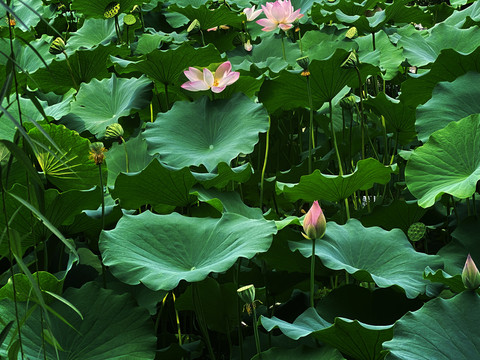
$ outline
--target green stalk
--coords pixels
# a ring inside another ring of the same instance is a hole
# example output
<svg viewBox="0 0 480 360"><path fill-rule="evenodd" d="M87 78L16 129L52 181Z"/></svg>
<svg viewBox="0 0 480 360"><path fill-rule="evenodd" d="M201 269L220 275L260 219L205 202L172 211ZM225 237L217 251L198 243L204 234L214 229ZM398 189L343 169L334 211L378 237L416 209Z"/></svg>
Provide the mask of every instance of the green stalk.
<svg viewBox="0 0 480 360"><path fill-rule="evenodd" d="M102 172L102 168L101 164L102 163L98 164L99 172L100 183L101 197L101 210L102 232L105 228L105 207L104 192L103 181ZM106 268L103 262L101 260L102 268L103 285L105 289L107 288L106 275Z"/></svg>
<svg viewBox="0 0 480 360"><path fill-rule="evenodd" d="M314 291L315 293L314 284L315 260L316 255L315 254L315 248L316 242L313 238L312 243L312 255L311 260L310 279L310 305L313 309L314 307Z"/></svg>
<svg viewBox="0 0 480 360"><path fill-rule="evenodd" d="M115 27L117 38L117 44L121 44L122 42L120 30L118 19L118 14L114 16L115 22Z"/></svg>
<svg viewBox="0 0 480 360"><path fill-rule="evenodd" d="M337 159L339 171L339 175L342 176L344 175L343 170L343 168L337 143L336 136L334 128L333 119L333 113L332 102L333 101L329 100L329 108L330 122L333 141ZM347 219L348 221L350 218L350 213L349 209L348 198L345 198L344 200Z"/></svg>
<svg viewBox="0 0 480 360"><path fill-rule="evenodd" d="M282 45L282 50L283 58L286 62L286 60L285 46L284 41L285 33L283 32L282 31L281 41Z"/></svg>
<svg viewBox="0 0 480 360"><path fill-rule="evenodd" d="M269 137L271 121L269 115L268 119L269 125L266 136L266 141L265 154L264 161L261 174L260 193L260 202L259 206L262 210L263 206L264 184L264 180L266 167L267 163L269 147Z"/></svg>
<svg viewBox="0 0 480 360"><path fill-rule="evenodd" d="M261 350L260 343L258 328L258 324L256 311L255 304L252 304L254 321L253 325L254 329L254 333L256 348L259 359L260 357Z"/></svg>
<svg viewBox="0 0 480 360"><path fill-rule="evenodd" d="M301 31L300 27L298 27L299 39L299 46L302 57L303 55L303 46L302 42Z"/></svg>
<svg viewBox="0 0 480 360"><path fill-rule="evenodd" d="M312 172L313 166L313 161L312 157L313 149L315 146L314 132L313 121L313 101L311 89L310 77L308 74L306 77L308 98L310 110L309 127L310 132L309 141L309 147L308 168L309 174L313 173Z"/></svg>
<svg viewBox="0 0 480 360"><path fill-rule="evenodd" d="M125 154L126 164L126 173L130 172L129 171L129 161L127 147L126 143L123 137L120 137L121 141L123 142Z"/></svg>
<svg viewBox="0 0 480 360"><path fill-rule="evenodd" d="M176 299L173 289L172 291L172 295L174 307L175 314L176 320L177 329L178 341L179 345L182 346L182 338L180 324L178 313L177 308L176 310L175 303Z"/></svg>
<svg viewBox="0 0 480 360"><path fill-rule="evenodd" d="M199 293L198 283L196 282L192 284L193 300L196 315L204 338L206 343L209 354L211 360L215 360L216 359L214 354L209 335L207 326L205 322L204 314Z"/></svg>
<svg viewBox="0 0 480 360"><path fill-rule="evenodd" d="M21 355L22 360L24 359L23 345L22 343L21 328L18 309L18 303L16 293L16 281L14 276L13 263L12 250L10 233L8 216L6 210L7 209L6 204L5 196L6 190L2 180L3 178L2 169L0 165L0 181L2 197L3 211L5 223L5 230L7 235L8 247L8 256L10 264L10 270L12 282L13 294L14 305L15 311L15 316L17 325L18 333L18 338Z"/></svg>
<svg viewBox="0 0 480 360"><path fill-rule="evenodd" d="M80 89L79 88L75 79L73 75L73 71L71 67L67 53L64 50L63 53L64 54L66 58L66 62L69 69L70 74L73 84L74 85L76 90Z"/></svg>

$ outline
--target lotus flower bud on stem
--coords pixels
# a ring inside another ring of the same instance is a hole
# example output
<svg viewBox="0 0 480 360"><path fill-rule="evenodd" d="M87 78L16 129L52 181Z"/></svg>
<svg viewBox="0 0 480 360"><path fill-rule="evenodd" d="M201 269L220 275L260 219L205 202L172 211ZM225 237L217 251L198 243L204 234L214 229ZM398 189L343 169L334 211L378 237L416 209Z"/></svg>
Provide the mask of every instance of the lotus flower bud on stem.
<svg viewBox="0 0 480 360"><path fill-rule="evenodd" d="M307 213L304 219L303 223L303 227L304 231L303 236L308 239L313 240L321 238L324 236L326 229L326 219L321 208L318 203L318 201L314 201L310 209Z"/></svg>
<svg viewBox="0 0 480 360"><path fill-rule="evenodd" d="M106 150L103 143L101 142L95 142L90 144L90 158L94 161L96 165L100 165L103 164L105 158L105 154L104 154Z"/></svg>
<svg viewBox="0 0 480 360"><path fill-rule="evenodd" d="M106 129L105 135L105 139L118 139L121 144L122 140L124 134L124 130L122 126L118 123L116 123L109 125Z"/></svg>
<svg viewBox="0 0 480 360"><path fill-rule="evenodd" d="M49 53L53 55L57 55L63 53L65 50L66 45L64 41L61 37L56 37L52 42L49 48Z"/></svg>
<svg viewBox="0 0 480 360"><path fill-rule="evenodd" d="M462 280L465 287L470 290L474 290L478 288L480 285L480 274L470 254L468 254L467 259L462 272Z"/></svg>

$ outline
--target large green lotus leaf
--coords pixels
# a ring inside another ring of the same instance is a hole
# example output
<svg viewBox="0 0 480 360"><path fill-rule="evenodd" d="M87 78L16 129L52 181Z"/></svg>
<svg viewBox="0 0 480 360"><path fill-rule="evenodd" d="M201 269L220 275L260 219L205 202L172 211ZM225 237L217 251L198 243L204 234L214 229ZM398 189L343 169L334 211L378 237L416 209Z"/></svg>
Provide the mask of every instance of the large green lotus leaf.
<svg viewBox="0 0 480 360"><path fill-rule="evenodd" d="M12 278L9 278L8 283L0 288L0 299L8 298L13 301L16 297L16 301L26 301L36 299L31 282L25 274L14 274L15 286L15 297L14 295ZM42 291L46 290L59 295L62 294L63 280L59 280L56 276L45 271L40 271L32 274L34 281L37 282ZM54 298L50 296L44 293L45 301L51 302Z"/></svg>
<svg viewBox="0 0 480 360"><path fill-rule="evenodd" d="M388 360L402 359L429 360L433 359L440 360L468 360L480 358L480 328L477 324L480 320L478 309L480 305L480 298L476 293L468 291L447 300L439 298L434 299L426 303L420 310L407 314L395 324L393 340L384 343L384 348L390 351L386 358Z"/></svg>
<svg viewBox="0 0 480 360"><path fill-rule="evenodd" d="M345 359L337 349L331 347L323 346L320 348L313 348L303 345L298 347L289 349L277 347L273 347L266 351L264 351L259 355L255 355L251 360L289 360L293 359L312 360L343 360Z"/></svg>
<svg viewBox="0 0 480 360"><path fill-rule="evenodd" d="M477 23L480 19L480 5L478 2L474 1L472 5L465 8L465 9L458 11L454 11L443 23L461 28L467 28L473 25L472 22ZM458 0L451 0L456 1Z"/></svg>
<svg viewBox="0 0 480 360"><path fill-rule="evenodd" d="M305 201L323 200L330 201L340 201L348 197L358 190L366 190L371 188L375 183L384 184L390 182L391 174L395 171L393 166L386 166L382 164L377 160L372 158L359 161L354 172L343 176L337 175L322 174L319 170L315 170L312 174L301 177L299 184L276 182L276 190L278 194L284 194L289 201L295 201L301 199Z"/></svg>
<svg viewBox="0 0 480 360"><path fill-rule="evenodd" d="M419 205L426 208L432 206L440 195L446 193L462 199L470 197L475 191L476 184L480 177L480 114L469 116L457 122L452 122L444 128L432 134L428 142L422 146L415 149L408 162L405 171L405 179L409 190L418 200Z"/></svg>
<svg viewBox="0 0 480 360"><path fill-rule="evenodd" d="M264 69L267 68L274 72L278 72L284 69L289 65L295 65L297 60L301 55L298 45L286 39L284 41L286 60L283 59L283 54L281 44L281 36L271 33L261 34L261 43L253 45L253 49L249 52L245 51L243 47L238 47L228 53L228 57L235 69L250 71L252 65L260 69Z"/></svg>
<svg viewBox="0 0 480 360"><path fill-rule="evenodd" d="M101 233L99 245L105 265L109 267L113 274L122 281L132 285L141 282L153 290L170 290L176 287L180 281L197 282L206 278L210 272L225 272L241 257L250 259L258 253L267 251L272 241L272 235L276 233L275 223L259 219L248 219L240 215L229 213L223 215L221 219L187 217L174 213L167 215L156 215L148 211L136 216L124 215L119 221L115 229Z"/></svg>
<svg viewBox="0 0 480 360"><path fill-rule="evenodd" d="M75 101L71 106L71 113L76 116L75 121L69 122L69 127L80 132L87 130L98 137L102 137L107 126L118 122L119 118L124 116L128 116L133 109L142 109L148 105L152 96L153 83L145 77L125 79L126 78L118 78L113 73L110 79L99 80L93 79L87 84L82 84Z"/></svg>
<svg viewBox="0 0 480 360"><path fill-rule="evenodd" d="M136 61L124 60L124 59L112 57L111 60L116 66L117 71L126 73L133 72L139 72L144 74L152 79L165 85L169 85L178 84L178 79L188 67L205 67L213 63L221 62L222 59L217 49L212 45L196 49L186 43L175 49L161 50L154 50L141 59Z"/></svg>
<svg viewBox="0 0 480 360"><path fill-rule="evenodd" d="M364 102L366 109L371 110L380 116L384 116L388 134L389 133L394 133L396 137L398 134L398 140L400 144L407 144L414 140L416 136L415 125L415 109L406 106L401 102L390 97L383 92L381 92L374 98L370 98Z"/></svg>
<svg viewBox="0 0 480 360"><path fill-rule="evenodd" d="M380 354L383 342L391 339L393 334L392 325L388 326L375 326L361 323L360 321L336 317L333 325L319 316L315 309L309 307L305 312L300 315L293 323L289 323L276 317L268 318L261 316L261 323L268 332L277 327L287 336L295 340L309 335L336 348L343 353L356 359L361 360L373 360L382 359L383 355Z"/></svg>
<svg viewBox="0 0 480 360"><path fill-rule="evenodd" d="M258 140L258 133L268 131L268 114L261 104L255 103L244 95L237 93L232 98L212 101L205 96L194 102L176 102L170 111L166 113L159 113L154 123L147 123L144 135L148 145L149 154L160 154L161 160L170 166L180 168L193 165L198 166L203 164L210 173L221 162L228 163L241 153L248 154L252 152Z"/></svg>
<svg viewBox="0 0 480 360"><path fill-rule="evenodd" d="M309 66L313 105L315 110L319 108L326 102L333 99L345 86L358 87L358 76L354 69L341 68L342 63L347 59L348 53L343 49L339 49L330 58L321 61L317 60L312 60ZM259 94L259 100L264 103L268 110L271 112L281 108L287 110L309 106L307 91L307 82L306 77L300 75L300 71L293 71L282 70L275 79L264 81ZM363 81L369 75L378 73L379 69L369 64L360 64L359 67Z"/></svg>
<svg viewBox="0 0 480 360"><path fill-rule="evenodd" d="M468 72L452 82L441 82L436 85L433 91L432 97L426 104L418 106L416 116L416 127L418 132L418 136L421 141L425 142L433 132L442 129L452 121L456 121L472 114L476 114L480 113L480 104L478 100L480 93L477 85L480 80L480 74L476 72Z"/></svg>
<svg viewBox="0 0 480 360"><path fill-rule="evenodd" d="M23 122L28 122L33 121L37 122L43 120L43 118L31 100L20 97L21 118ZM17 130L15 125L8 116L4 116L3 111L0 115L0 139L9 141L13 142L14 137ZM7 109L8 114L12 116L16 121L20 123L20 119L17 102L16 98L10 97L11 102L9 103L5 97L1 106ZM40 105L45 109L47 106L46 102L43 101L39 101Z"/></svg>
<svg viewBox="0 0 480 360"><path fill-rule="evenodd" d="M138 307L133 299L129 294L117 295L111 290L101 288L95 283L90 282L78 289L70 288L63 294L64 298L75 306L83 316L83 321L78 314L62 302L58 301L50 305L52 309L63 317L73 327L70 327L60 319L50 314L51 332L63 350L58 350L58 357L50 342L45 341L46 355L47 360L59 359L63 360L72 359L105 360L106 353L109 359L126 359L151 360L155 358L155 350L156 338L153 333L153 325L147 311ZM30 359L43 359L42 348L42 323L39 309L37 307L22 326L22 333L23 347L26 357ZM0 318L7 320L15 319L14 303L3 299L0 303ZM20 318L26 314L25 304L19 304ZM6 344L16 329L15 324L7 338ZM2 347L0 355L5 355Z"/></svg>
<svg viewBox="0 0 480 360"><path fill-rule="evenodd" d="M57 55L57 58L50 64L49 69L43 68L39 69L32 75L33 81L29 79L29 85L33 88L39 88L45 92L54 92L57 94L63 94L67 92L72 88L75 88L83 82L89 82L94 78L101 79L110 76L106 65L108 57L113 54L126 52L118 48L113 44L107 46L99 46L92 50L77 50L69 57L69 61L75 83L73 82L69 67L65 59L64 54Z"/></svg>
<svg viewBox="0 0 480 360"><path fill-rule="evenodd" d="M337 30L335 27L326 27L320 30L315 30L307 31L302 38L302 46L304 54L308 56L310 60L316 59L317 60L323 60L327 59L335 53L338 48L341 48L347 51L357 50L358 46L355 42L345 36L348 29Z"/></svg>
<svg viewBox="0 0 480 360"><path fill-rule="evenodd" d="M415 108L420 104L423 104L431 98L434 87L441 81L446 81L451 82L470 71L480 72L480 47L470 54L462 55L451 49L443 50L435 62L431 66L431 70L420 76L416 75L408 79L402 83L400 98L401 102L410 107Z"/></svg>
<svg viewBox="0 0 480 360"><path fill-rule="evenodd" d="M443 49L453 49L464 55L472 52L477 49L477 45L480 41L480 27L473 27L469 29L459 29L455 27L440 23L430 30L428 30L428 36L423 36L419 33L415 33L408 36L402 36L398 42L398 46L404 47L404 54L411 66L423 66L435 62L438 56Z"/></svg>
<svg viewBox="0 0 480 360"><path fill-rule="evenodd" d="M147 167L140 172L121 173L116 179L114 188L111 192L113 198L119 199L123 209L137 209L144 205L148 204L155 206L161 204L175 206L186 206L193 203L196 199L194 195L190 195L190 190L197 181L190 172L188 168L176 169L169 168L161 164L157 159L153 159Z"/></svg>
<svg viewBox="0 0 480 360"><path fill-rule="evenodd" d="M392 44L388 36L383 30L375 33L375 47L376 51L379 51L380 65L381 70L386 72L385 73L382 78L387 81L393 79L397 74L399 70L399 66L405 60L402 49ZM372 34L359 37L354 40L358 45L360 58L364 52L369 52L373 51L373 45Z"/></svg>
<svg viewBox="0 0 480 360"><path fill-rule="evenodd" d="M374 11L377 5L377 1L365 1L358 3L351 1L338 0L333 2L323 2L314 6L311 13L312 20L318 24L327 23L330 21L337 23L343 23L357 28L360 33L373 33L384 27L389 22L404 23L408 23L412 22L425 24L426 25L431 23L431 15L426 13L416 6L405 6L410 2L407 0L397 0L390 4L385 4L384 9L379 6L380 11ZM371 12L371 16L366 15Z"/></svg>
<svg viewBox="0 0 480 360"><path fill-rule="evenodd" d="M239 28L241 27L242 21L246 21L245 15L236 13L232 11L226 6L222 5L215 9L209 9L205 4L197 8L191 6L181 7L174 3L167 8L171 11L179 13L185 16L191 21L198 20L200 24L200 28L204 30L221 25L227 25Z"/></svg>
<svg viewBox="0 0 480 360"><path fill-rule="evenodd" d="M109 150L107 159L108 169L108 175L107 186L113 187L116 179L119 174L127 171L125 147L128 155L128 171L132 173L141 171L147 167L152 160L152 156L147 154L147 145L143 136L140 134L135 137L128 139L125 144L118 144L116 141Z"/></svg>
<svg viewBox="0 0 480 360"><path fill-rule="evenodd" d="M76 32L72 33L67 45L67 50L76 50L80 48L91 48L100 45L108 45L115 36L116 38L115 23L114 18L106 19L99 19L87 18L80 29Z"/></svg>
<svg viewBox="0 0 480 360"><path fill-rule="evenodd" d="M112 3L112 0L100 0L96 1L86 0L74 0L72 3L72 9L77 11L81 13L87 17L99 18L104 19L105 10L108 5ZM120 4L119 13L125 13L130 11L136 5L141 6L144 1L142 0L115 0L114 2Z"/></svg>
<svg viewBox="0 0 480 360"><path fill-rule="evenodd" d="M378 287L385 288L396 285L402 288L408 298L414 298L421 294L431 295L436 291L429 286L430 282L423 279L423 272L427 265L433 268L439 268L442 264L439 256L419 253L414 250L403 231L396 229L389 231L377 227L365 228L357 219L351 219L344 225L339 225L333 222L327 222L327 230L324 238L317 240L315 252L325 266L333 270L344 270L351 274L360 281L374 281ZM290 242L291 251L298 250L305 257L311 257L311 240L298 242Z"/></svg>
<svg viewBox="0 0 480 360"><path fill-rule="evenodd" d="M193 175L202 186L207 189L214 187L218 189L222 189L226 186L233 181L239 183L243 183L249 180L253 172L253 170L250 163L246 163L243 165L233 168L232 168L227 164L222 162L218 164L217 168L215 173L202 173L192 172Z"/></svg>
<svg viewBox="0 0 480 360"><path fill-rule="evenodd" d="M407 234L409 227L414 223L419 221L426 212L425 208L419 207L416 201L407 201L398 199L387 205L376 206L370 214L364 216L360 219L363 225L367 227L375 226L379 226L387 230L391 230L395 228L399 228L403 230L405 234Z"/></svg>
<svg viewBox="0 0 480 360"><path fill-rule="evenodd" d="M39 143L43 144L43 147L38 146L38 152L36 156L42 170L48 180L53 184L62 190L79 189L89 189L96 185L99 185L99 172L98 167L89 157L90 147L90 140L81 137L76 131L69 130L63 125L48 124L42 126L46 132L62 152L59 152L41 132L35 127L27 133L31 139ZM49 148L48 152L44 147Z"/></svg>

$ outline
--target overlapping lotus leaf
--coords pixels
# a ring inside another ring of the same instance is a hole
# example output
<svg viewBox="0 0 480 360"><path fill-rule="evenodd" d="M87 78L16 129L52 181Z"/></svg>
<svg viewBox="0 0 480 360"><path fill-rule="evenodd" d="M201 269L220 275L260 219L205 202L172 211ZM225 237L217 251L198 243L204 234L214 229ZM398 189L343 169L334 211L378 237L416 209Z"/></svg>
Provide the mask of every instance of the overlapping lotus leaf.
<svg viewBox="0 0 480 360"><path fill-rule="evenodd" d="M405 171L405 179L409 190L418 200L419 205L426 208L432 206L438 197L445 193L462 199L470 197L475 191L477 182L480 178L480 115L471 115L456 122L452 122L444 128L433 133L427 143L415 150L408 161Z"/></svg>
<svg viewBox="0 0 480 360"><path fill-rule="evenodd" d="M462 360L468 360L480 357L480 329L478 325L479 318L477 310L480 305L480 297L475 292L467 291L448 299L437 298L430 301L417 311L408 313L395 324L392 340L384 343L383 347L391 352L386 356L386 360L405 360L409 359L428 360L432 359L445 360L455 359Z"/></svg>
<svg viewBox="0 0 480 360"><path fill-rule="evenodd" d="M237 214L227 213L220 218L196 218L183 216L177 213L166 215L156 215L148 211L138 215L124 215L113 230L101 232L99 245L104 263L116 277L130 285L141 283L154 290L171 290L177 286L180 281L195 282L203 280L212 272L216 273L228 270L240 257L250 259L258 253L267 251L271 244L273 235L277 231L274 222L269 222L262 219L249 219Z"/></svg>

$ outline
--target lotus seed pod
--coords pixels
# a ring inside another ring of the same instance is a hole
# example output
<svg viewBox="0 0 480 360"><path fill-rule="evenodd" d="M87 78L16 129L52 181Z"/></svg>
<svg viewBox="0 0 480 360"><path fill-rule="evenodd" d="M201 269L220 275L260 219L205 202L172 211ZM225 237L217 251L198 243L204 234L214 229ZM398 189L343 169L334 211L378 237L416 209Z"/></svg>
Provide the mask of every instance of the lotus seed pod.
<svg viewBox="0 0 480 360"><path fill-rule="evenodd" d="M307 71L309 66L309 57L307 56L306 56L296 59L297 64L305 71Z"/></svg>
<svg viewBox="0 0 480 360"><path fill-rule="evenodd" d="M62 53L65 51L65 47L66 45L64 41L61 37L56 37L58 38L54 39L49 48L49 53L53 55L57 55Z"/></svg>
<svg viewBox="0 0 480 360"><path fill-rule="evenodd" d="M358 31L356 27L352 27L346 32L345 37L351 39L352 39L358 36Z"/></svg>
<svg viewBox="0 0 480 360"><path fill-rule="evenodd" d="M342 99L340 102L340 106L344 109L353 109L355 106L356 102L356 98L354 95L350 95L350 96L342 98Z"/></svg>
<svg viewBox="0 0 480 360"><path fill-rule="evenodd" d="M255 289L254 285L250 285L244 286L238 289L237 292L238 295L245 304L250 304L254 303L255 299Z"/></svg>
<svg viewBox="0 0 480 360"><path fill-rule="evenodd" d="M114 16L118 15L120 8L120 4L117 2L110 2L106 7L104 11L104 17L108 19L111 18L116 17Z"/></svg>
<svg viewBox="0 0 480 360"><path fill-rule="evenodd" d="M136 22L136 18L135 16L131 14L127 14L126 16L125 14L123 21L125 25L131 26L135 24Z"/></svg>
<svg viewBox="0 0 480 360"><path fill-rule="evenodd" d="M99 165L103 164L105 158L105 154L104 154L106 150L103 143L101 142L95 142L90 144L90 158L93 159L96 165Z"/></svg>
<svg viewBox="0 0 480 360"><path fill-rule="evenodd" d="M417 222L412 224L409 228L407 233L409 238L412 242L416 242L422 239L424 236L426 232L426 225L420 222Z"/></svg>
<svg viewBox="0 0 480 360"><path fill-rule="evenodd" d="M347 58L341 65L342 68L353 68L357 67L359 63L356 53L353 51L352 51Z"/></svg>
<svg viewBox="0 0 480 360"><path fill-rule="evenodd" d="M118 123L113 123L115 124L110 125L106 128L105 137L105 139L116 139L122 137L124 133L124 130L122 126Z"/></svg>
<svg viewBox="0 0 480 360"><path fill-rule="evenodd" d="M199 20L195 19L196 20L193 20L187 29L188 34L189 33L195 30L195 31L200 29L201 26Z"/></svg>

